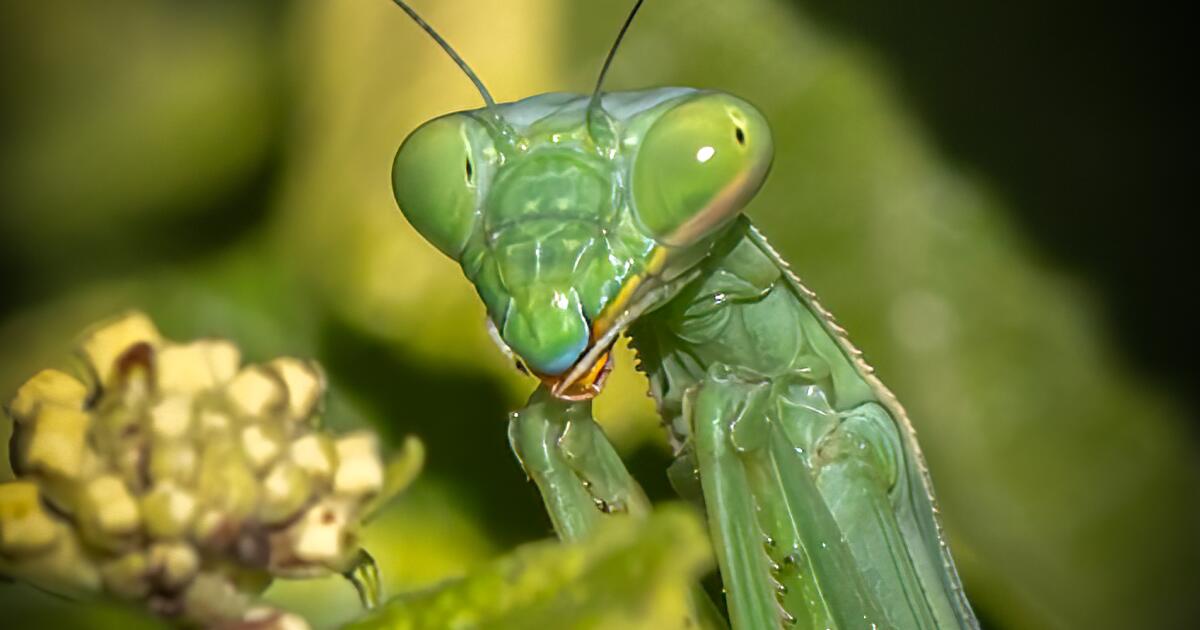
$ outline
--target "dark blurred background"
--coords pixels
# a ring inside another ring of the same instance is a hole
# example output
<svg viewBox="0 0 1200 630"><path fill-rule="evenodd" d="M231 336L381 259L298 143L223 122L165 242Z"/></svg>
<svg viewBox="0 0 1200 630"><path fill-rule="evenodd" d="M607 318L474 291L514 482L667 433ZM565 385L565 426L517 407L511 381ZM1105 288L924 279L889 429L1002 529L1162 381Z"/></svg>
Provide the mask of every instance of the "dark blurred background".
<svg viewBox="0 0 1200 630"><path fill-rule="evenodd" d="M1191 64L1181 17L1162 7L1136 7L1114 2L958 2L926 0L901 5L875 2L799 3L824 24L875 49L886 61L890 76L935 140L952 157L981 172L1008 202L1010 212L1044 257L1089 285L1103 302L1100 307L1123 352L1142 369L1196 407L1200 366L1190 358L1195 347L1183 332L1192 320L1188 309L1173 306L1194 284L1183 271L1194 265L1191 236L1185 226L1195 202L1187 184L1195 173L1192 99L1187 97Z"/></svg>
<svg viewBox="0 0 1200 630"><path fill-rule="evenodd" d="M653 0L644 7L608 80L610 90L681 84L729 90L763 107L776 131L775 174L749 212L851 332L909 408L927 453L966 585L985 623L992 628L1184 627L1200 613L1195 566L1200 559L1196 366L1190 333L1190 231L1183 226L1193 160L1184 89L1190 63L1178 18L1148 8L1076 2L741 2ZM368 540L394 593L459 574L516 543L548 535L550 526L507 448L503 418L532 388L489 347L477 301L456 268L419 240L394 210L387 177L392 153L408 131L433 115L479 105L468 81L389 2L57 1L0 5L0 269L0 393L69 352L76 333L91 321L131 307L147 309L173 338L213 335L235 338L253 359L288 353L320 358L332 377L330 423L372 423L393 439L415 432L429 445L430 470L374 528ZM624 3L483 0L415 5L470 61L499 99L588 89L627 8ZM670 496L662 471L670 458L637 376L625 369L599 406L606 427L654 497ZM335 581L279 585L270 595L324 624L353 615L354 595ZM11 585L0 585L0 603L19 618L106 627L117 623Z"/></svg>

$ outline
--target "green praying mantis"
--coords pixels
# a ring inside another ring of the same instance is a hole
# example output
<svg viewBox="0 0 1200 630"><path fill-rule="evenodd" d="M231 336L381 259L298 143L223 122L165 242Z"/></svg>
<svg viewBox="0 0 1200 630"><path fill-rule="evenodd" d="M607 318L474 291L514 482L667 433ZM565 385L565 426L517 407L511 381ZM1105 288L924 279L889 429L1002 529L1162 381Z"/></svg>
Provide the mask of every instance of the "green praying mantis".
<svg viewBox="0 0 1200 630"><path fill-rule="evenodd" d="M620 334L630 338L677 457L667 474L680 494L703 505L726 596L729 624L736 630L779 628L978 628L939 523L930 478L907 415L833 319L742 212L766 180L774 150L769 124L754 106L730 94L684 87L603 93L604 76L642 1L628 14L591 95L550 93L499 105L454 49L401 0L393 0L449 54L478 89L486 106L434 118L411 133L396 153L392 174L395 198L406 219L428 242L459 263L487 308L489 328L500 347L542 383L510 422L510 445L539 489L558 536L568 541L585 537L607 518L636 518L650 510L648 501L593 418L590 404L611 369L610 351ZM697 589L691 627L724 627L725 619Z"/></svg>

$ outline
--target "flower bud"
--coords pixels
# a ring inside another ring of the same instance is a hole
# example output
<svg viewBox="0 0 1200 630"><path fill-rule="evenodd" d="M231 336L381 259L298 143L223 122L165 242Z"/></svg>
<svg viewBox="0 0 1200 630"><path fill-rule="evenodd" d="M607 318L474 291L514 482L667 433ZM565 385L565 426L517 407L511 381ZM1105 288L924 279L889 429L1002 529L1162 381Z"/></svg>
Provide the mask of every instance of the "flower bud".
<svg viewBox="0 0 1200 630"><path fill-rule="evenodd" d="M339 438L319 429L325 377L315 363L285 356L262 364L241 365L241 352L231 341L206 339L177 344L163 338L146 315L132 313L92 329L79 346L88 373L82 380L58 370L42 370L19 388L7 409L15 426L10 447L16 480L0 484L0 573L27 580L44 589L75 597L99 593L142 602L155 613L204 625L240 622L260 627L307 628L297 616L256 604L256 596L274 577L306 577L351 571L364 554L357 542L362 521L385 496L410 482L423 454L413 437L404 447L402 459L383 465L376 436L364 430Z"/></svg>

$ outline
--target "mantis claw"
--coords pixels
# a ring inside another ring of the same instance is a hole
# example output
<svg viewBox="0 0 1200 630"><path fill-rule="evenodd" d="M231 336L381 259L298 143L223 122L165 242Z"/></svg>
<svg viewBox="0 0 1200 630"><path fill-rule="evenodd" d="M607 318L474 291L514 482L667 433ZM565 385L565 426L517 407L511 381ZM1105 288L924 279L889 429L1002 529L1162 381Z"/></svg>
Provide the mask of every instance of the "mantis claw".
<svg viewBox="0 0 1200 630"><path fill-rule="evenodd" d="M770 383L759 377L749 379L730 368L714 366L703 381L684 398L684 411L692 427L702 487L723 580L729 588L729 609L734 628L766 628L806 621L806 627L855 627L883 622L884 617L809 471L769 411L772 401ZM811 602L825 602L813 608Z"/></svg>
<svg viewBox="0 0 1200 630"><path fill-rule="evenodd" d="M579 540L595 532L605 519L620 518L643 519L650 513L650 504L641 488L628 472L616 451L592 416L590 401L570 401L555 397L544 385L534 392L525 407L511 415L509 435L513 449L527 474L537 485L557 534L565 541ZM692 609L684 626L703 630L720 630L726 627L715 607L698 585L691 595Z"/></svg>

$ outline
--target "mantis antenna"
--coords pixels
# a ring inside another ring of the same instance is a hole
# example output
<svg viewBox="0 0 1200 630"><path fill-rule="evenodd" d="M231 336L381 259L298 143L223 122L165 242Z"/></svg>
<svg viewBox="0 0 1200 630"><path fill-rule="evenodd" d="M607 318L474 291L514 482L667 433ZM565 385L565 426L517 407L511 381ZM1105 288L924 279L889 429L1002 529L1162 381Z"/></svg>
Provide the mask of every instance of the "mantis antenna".
<svg viewBox="0 0 1200 630"><path fill-rule="evenodd" d="M588 109L588 116L590 121L593 111L599 108L600 100L602 93L602 87L607 74L617 51L625 35L642 4L644 0L637 0L621 28L604 62L591 98Z"/></svg>
<svg viewBox="0 0 1200 630"><path fill-rule="evenodd" d="M490 93L482 82L469 66L445 40L403 0L392 0L444 50L473 83L481 95L488 109L492 110L496 104Z"/></svg>

